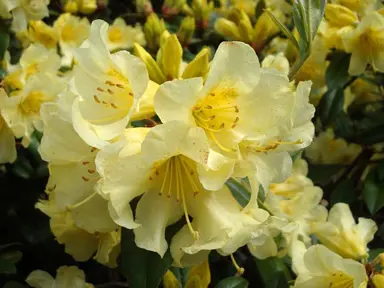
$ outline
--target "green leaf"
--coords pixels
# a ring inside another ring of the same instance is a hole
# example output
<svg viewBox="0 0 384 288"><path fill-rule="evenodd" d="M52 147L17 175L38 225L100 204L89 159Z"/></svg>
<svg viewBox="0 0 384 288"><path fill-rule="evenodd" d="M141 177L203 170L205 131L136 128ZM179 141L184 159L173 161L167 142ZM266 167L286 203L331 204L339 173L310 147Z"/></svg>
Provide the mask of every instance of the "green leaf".
<svg viewBox="0 0 384 288"><path fill-rule="evenodd" d="M11 260L0 258L0 274L15 274L16 272L16 267L14 263Z"/></svg>
<svg viewBox="0 0 384 288"><path fill-rule="evenodd" d="M15 281L10 281L6 283L3 288L26 288L28 287Z"/></svg>
<svg viewBox="0 0 384 288"><path fill-rule="evenodd" d="M358 192L352 180L348 179L346 179L338 184L332 192L331 194L330 201L332 206L337 203L341 202L343 203L350 204L356 201L358 196L357 192Z"/></svg>
<svg viewBox="0 0 384 288"><path fill-rule="evenodd" d="M339 172L345 166L341 165L323 165L317 164L319 165L310 164L309 167L309 171L308 176L314 183L319 185L324 186L329 183L332 179L332 175L333 176Z"/></svg>
<svg viewBox="0 0 384 288"><path fill-rule="evenodd" d="M379 254L384 253L384 248L378 248L376 249L371 249L369 252L369 261L371 261L375 259Z"/></svg>
<svg viewBox="0 0 384 288"><path fill-rule="evenodd" d="M339 51L332 54L331 62L327 68L325 76L328 90L332 90L336 88L342 87L348 82L349 76L348 69L351 55L344 52L339 52Z"/></svg>
<svg viewBox="0 0 384 288"><path fill-rule="evenodd" d="M344 100L344 92L343 88L335 88L337 89L327 91L322 98L319 104L319 108L318 109L321 121L326 126L330 124L341 114L343 110Z"/></svg>
<svg viewBox="0 0 384 288"><path fill-rule="evenodd" d="M1 18L0 19L0 61L3 60L5 53L6 52L9 45L10 38L9 35L9 31L7 26Z"/></svg>
<svg viewBox="0 0 384 288"><path fill-rule="evenodd" d="M172 258L169 249L162 259L157 253L137 247L134 241L134 234L132 230L122 229L121 252L120 266L122 273L126 278L130 288L157 288L161 282L162 278L172 264Z"/></svg>
<svg viewBox="0 0 384 288"><path fill-rule="evenodd" d="M299 52L300 50L299 44L296 39L288 28L283 24L275 17L271 11L267 10L264 11L271 17L271 18L281 31L292 43L297 49Z"/></svg>
<svg viewBox="0 0 384 288"><path fill-rule="evenodd" d="M379 180L379 171L378 167L377 167L370 171L364 183L363 194L364 200L370 213L373 215L380 209L384 206L384 182ZM381 163L379 167L384 165Z"/></svg>
<svg viewBox="0 0 384 288"><path fill-rule="evenodd" d="M226 184L229 188L232 194L239 204L243 207L244 207L249 203L251 195L250 194L248 190L242 185L239 182L232 178L231 178L227 180Z"/></svg>
<svg viewBox="0 0 384 288"><path fill-rule="evenodd" d="M255 18L258 19L263 12L266 7L265 1L263 0L259 1L258 1L256 6L255 9Z"/></svg>
<svg viewBox="0 0 384 288"><path fill-rule="evenodd" d="M258 271L263 281L265 287L272 288L288 288L289 286L288 281L292 280L292 276L286 265L282 259L275 257L272 257L262 260L254 258L258 269Z"/></svg>
<svg viewBox="0 0 384 288"><path fill-rule="evenodd" d="M247 288L248 286L248 281L245 279L241 277L235 276L231 276L233 277L229 277L222 280L214 287L217 288Z"/></svg>

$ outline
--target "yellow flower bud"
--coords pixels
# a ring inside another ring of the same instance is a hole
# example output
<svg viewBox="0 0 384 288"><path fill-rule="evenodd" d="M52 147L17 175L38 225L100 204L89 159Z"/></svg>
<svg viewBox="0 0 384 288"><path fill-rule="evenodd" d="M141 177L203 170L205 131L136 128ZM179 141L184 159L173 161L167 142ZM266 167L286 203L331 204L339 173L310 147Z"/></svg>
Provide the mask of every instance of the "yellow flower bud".
<svg viewBox="0 0 384 288"><path fill-rule="evenodd" d="M164 276L163 277L163 287L166 288L180 288L181 286L181 285L178 280L175 276L172 271L168 270Z"/></svg>
<svg viewBox="0 0 384 288"><path fill-rule="evenodd" d="M179 40L183 45L187 45L193 37L193 35L195 31L195 21L194 17L185 17L182 22L179 29L178 33L177 33Z"/></svg>
<svg viewBox="0 0 384 288"><path fill-rule="evenodd" d="M97 1L95 0L80 0L82 1L78 1L79 7L79 11L82 13L86 14L90 14L94 12L97 8Z"/></svg>
<svg viewBox="0 0 384 288"><path fill-rule="evenodd" d="M374 287L379 288L384 288L384 275L381 274L377 274L373 276L372 281L374 285Z"/></svg>
<svg viewBox="0 0 384 288"><path fill-rule="evenodd" d="M249 43L253 42L252 41L253 30L250 22L243 19L244 20L241 20L238 27L240 35L241 38L243 42Z"/></svg>
<svg viewBox="0 0 384 288"><path fill-rule="evenodd" d="M222 18L220 18L215 22L215 26L214 27L217 33L222 34L222 35L231 39L232 40L239 40L241 39L239 30L235 23L226 19Z"/></svg>
<svg viewBox="0 0 384 288"><path fill-rule="evenodd" d="M188 279L185 285L185 288L193 288L197 287L202 288L207 288L209 285L211 281L211 277L209 265L208 261L206 261L201 264L196 266L193 266L190 270L188 275Z"/></svg>
<svg viewBox="0 0 384 288"><path fill-rule="evenodd" d="M233 8L231 8L226 18L231 21L239 25L239 23L243 20L248 21L250 26L251 24L251 22L249 18L245 12L239 9Z"/></svg>
<svg viewBox="0 0 384 288"><path fill-rule="evenodd" d="M279 32L279 28L277 26L271 18L266 12L263 12L260 16L255 25L254 30L254 34L253 41L255 44L255 50L258 51L263 47L266 40L270 37ZM275 11L274 14L278 14Z"/></svg>
<svg viewBox="0 0 384 288"><path fill-rule="evenodd" d="M166 29L163 19L160 20L156 14L152 12L148 17L143 29L146 40L148 47L151 51L155 51L159 48L160 42L160 38L163 33Z"/></svg>
<svg viewBox="0 0 384 288"><path fill-rule="evenodd" d="M177 35L171 35L165 42L161 49L162 51L161 60L163 71L165 76L168 80L173 79L177 79L179 76L179 71L181 63L183 51L181 46L176 36Z"/></svg>
<svg viewBox="0 0 384 288"><path fill-rule="evenodd" d="M77 2L76 0L68 0L63 3L63 9L65 12L72 13L76 13L78 11L78 7Z"/></svg>
<svg viewBox="0 0 384 288"><path fill-rule="evenodd" d="M150 0L136 0L136 8L137 12L146 14L147 15L148 15L153 12L152 4L151 4Z"/></svg>
<svg viewBox="0 0 384 288"><path fill-rule="evenodd" d="M205 78L207 74L209 69L209 65L210 49L208 48L203 48L195 57L186 67L184 71L183 70L182 78L186 79L188 78L201 77Z"/></svg>
<svg viewBox="0 0 384 288"><path fill-rule="evenodd" d="M352 25L356 24L358 22L358 18L356 13L345 7L337 4L327 4L326 7L325 12L325 16L329 23L336 26L341 27Z"/></svg>
<svg viewBox="0 0 384 288"><path fill-rule="evenodd" d="M166 79L164 75L154 59L152 57L144 48L137 43L134 43L133 46L134 55L140 58L145 64L147 68L149 76L150 79L155 82L159 84L165 83Z"/></svg>
<svg viewBox="0 0 384 288"><path fill-rule="evenodd" d="M165 0L163 5L162 7L162 11L164 15L169 16L175 15L179 14L179 13L186 3L186 0Z"/></svg>

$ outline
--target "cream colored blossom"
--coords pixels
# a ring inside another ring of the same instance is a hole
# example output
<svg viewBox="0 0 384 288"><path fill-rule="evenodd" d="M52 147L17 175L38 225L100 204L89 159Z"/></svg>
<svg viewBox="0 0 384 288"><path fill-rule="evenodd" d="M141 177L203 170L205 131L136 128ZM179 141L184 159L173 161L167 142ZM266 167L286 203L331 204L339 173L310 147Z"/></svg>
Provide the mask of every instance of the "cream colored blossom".
<svg viewBox="0 0 384 288"><path fill-rule="evenodd" d="M102 177L99 183L100 193L110 200L111 215L117 224L130 229L134 229L136 243L139 247L156 252L163 257L168 245L165 239L165 228L169 225L184 217L187 223L174 237L171 243L171 251L174 261L179 265L190 265L203 260L208 256L209 250L223 248L232 237L239 231L247 228L249 232L256 228L268 216L265 211L254 208L256 216L250 213L243 211L228 189L224 185L225 178L216 179L221 190L217 191L210 191L206 189L200 175L205 172L205 164L209 152L206 137L203 130L178 121L172 121L152 128L147 134L142 144L129 145L129 138L127 138L128 143L121 147L118 142L105 147L98 155L97 164L98 170ZM143 195L137 204L135 220L133 217L129 202L139 195ZM132 130L133 136L137 127ZM190 221L189 216L194 218Z"/></svg>
<svg viewBox="0 0 384 288"><path fill-rule="evenodd" d="M367 287L368 278L366 274L364 265L351 259L345 259L321 245L314 245L307 250L302 242L295 241L292 255L293 261L293 269L297 276L293 287L298 288L310 288L314 287L319 288L327 288L331 287L338 288L346 287L355 288L363 288Z"/></svg>
<svg viewBox="0 0 384 288"><path fill-rule="evenodd" d="M297 227L297 236L308 245L311 241L309 236L311 233L311 225L316 222L325 222L327 217L327 211L325 207L319 204L323 196L323 192L320 187L314 186L312 181L307 177L308 169L308 165L302 158L295 161L292 174L284 183L274 183L270 185L269 193L266 198L264 204L275 216L280 217L289 221L296 223Z"/></svg>
<svg viewBox="0 0 384 288"><path fill-rule="evenodd" d="M29 23L28 32L27 36L30 42L40 44L44 46L49 49L52 49L56 50L58 39L58 34L56 29L55 28L48 25L42 21L30 21Z"/></svg>
<svg viewBox="0 0 384 288"><path fill-rule="evenodd" d="M59 16L54 23L53 27L55 28L58 34L58 40L62 57L62 66L71 66L73 61L73 53L72 49L75 48L80 47L84 40L88 38L89 34L90 26L89 22L87 18L82 18L72 15L68 13L64 13Z"/></svg>
<svg viewBox="0 0 384 288"><path fill-rule="evenodd" d="M57 96L64 88L64 84L56 77L50 77L45 74L38 74L29 78L22 90L12 91L9 95L3 94L0 95L0 110L3 117L7 124L12 130L16 138L24 138L25 143L28 144L30 140L28 140L34 129L42 130L40 115L40 108L43 103L54 101Z"/></svg>
<svg viewBox="0 0 384 288"><path fill-rule="evenodd" d="M360 152L362 148L358 145L353 143L347 143L344 139L340 138L336 138L332 129L328 129L318 135L310 146L305 150L305 154L308 159L313 163L320 164L350 164L357 156Z"/></svg>
<svg viewBox="0 0 384 288"><path fill-rule="evenodd" d="M16 145L14 136L12 131L7 125L0 113L0 164L7 163L11 163L15 161L17 156ZM5 94L5 91L1 88L0 90L0 94Z"/></svg>
<svg viewBox="0 0 384 288"><path fill-rule="evenodd" d="M378 228L373 220L360 217L357 225L355 221L348 205L343 203L337 203L330 209L327 222L321 223L313 223L312 232L318 237L321 243L333 251L346 258L351 258L357 260L367 257L368 253L367 245L373 238Z"/></svg>
<svg viewBox="0 0 384 288"><path fill-rule="evenodd" d="M94 163L97 150L87 145L74 131L71 121L71 105L76 96L67 91L60 95L57 103L45 104L42 109L42 116L44 123L44 134L39 151L43 159L49 163L50 176L46 190L49 196L49 201L41 201L35 206L50 217L51 230L60 244L64 244L67 252L79 261L86 261L96 253L95 259L101 263L112 266L116 266L116 258L119 250L120 235L115 224L110 217L108 209L108 202L94 190L95 183L100 179Z"/></svg>
<svg viewBox="0 0 384 288"><path fill-rule="evenodd" d="M73 123L76 131L88 144L99 148L107 144L107 141L117 137L124 129L127 125L131 115L134 111L138 101L144 93L148 84L148 74L145 65L137 58L126 51L120 51L111 55L108 50L106 37L107 39L108 24L101 20L96 20L92 23L89 39L84 42L81 48L75 49L75 58L78 63L75 67L74 80L75 88L76 92L79 96L74 103L73 110Z"/></svg>
<svg viewBox="0 0 384 288"><path fill-rule="evenodd" d="M57 273L55 279L48 273L44 271L40 270L35 270L31 272L28 276L26 280L27 284L35 288L50 288L54 287L67 288L91 288L95 287L91 284L86 282L85 273L76 266L62 266L57 269Z"/></svg>
<svg viewBox="0 0 384 288"><path fill-rule="evenodd" d="M263 59L262 63L262 67L265 68L273 68L285 74L286 75L288 75L290 68L290 67L289 63L287 59L283 54L284 53L280 53L276 55L269 55Z"/></svg>
<svg viewBox="0 0 384 288"><path fill-rule="evenodd" d="M162 122L178 120L203 129L208 138L211 149L215 150L217 154L209 153L208 166L218 171L219 162L227 162L229 171L234 166L239 152L242 158L250 161L254 167L258 179L266 189L271 181L283 181L290 173L291 165L291 158L287 152L305 147L311 142L314 128L310 121L314 113L314 108L308 102L310 86L309 82L299 84L296 92L292 91L287 76L273 69L265 68L260 69L258 58L250 46L240 42L224 42L219 47L211 64L207 79L203 86L203 78L195 78L184 80L176 80L162 84L155 96L155 109ZM219 153L231 158L233 160L219 160L225 156L216 155Z"/></svg>
<svg viewBox="0 0 384 288"><path fill-rule="evenodd" d="M384 72L384 16L376 12L371 12L366 14L355 30L345 32L342 36L346 52L351 53L352 54L348 71L352 75L357 75L361 74L365 71L367 64L370 64L374 70Z"/></svg>
<svg viewBox="0 0 384 288"><path fill-rule="evenodd" d="M49 16L48 5L51 0L4 0L4 3L8 11L10 11L13 17L12 26L12 30L16 32L26 30L29 21L34 19L34 21L43 19L45 17Z"/></svg>
<svg viewBox="0 0 384 288"><path fill-rule="evenodd" d="M126 24L123 18L116 18L113 23L108 29L107 46L110 51L114 51L124 49L128 49L132 48L134 43L137 43L143 46L147 45L146 44L144 34L141 27L139 23L134 27Z"/></svg>

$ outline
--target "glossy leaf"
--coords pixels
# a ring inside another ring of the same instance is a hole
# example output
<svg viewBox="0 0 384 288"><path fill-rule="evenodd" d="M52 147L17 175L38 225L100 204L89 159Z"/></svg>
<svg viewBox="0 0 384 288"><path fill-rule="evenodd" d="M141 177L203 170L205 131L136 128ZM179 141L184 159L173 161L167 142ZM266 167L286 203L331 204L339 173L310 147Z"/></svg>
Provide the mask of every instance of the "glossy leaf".
<svg viewBox="0 0 384 288"><path fill-rule="evenodd" d="M157 253L137 247L134 241L134 234L132 230L122 229L121 251L120 268L128 283L130 288L157 288L161 282L162 278L172 264L172 258L169 249L162 259Z"/></svg>
<svg viewBox="0 0 384 288"><path fill-rule="evenodd" d="M338 184L333 190L331 194L330 201L332 206L337 203L341 202L343 203L350 204L357 200L357 191L355 186L352 180L348 179L346 179Z"/></svg>
<svg viewBox="0 0 384 288"><path fill-rule="evenodd" d="M235 276L231 277L229 277L222 280L214 287L217 288L247 288L248 286L248 281L245 279L241 277Z"/></svg>
<svg viewBox="0 0 384 288"><path fill-rule="evenodd" d="M344 100L344 92L343 88L337 88L333 90L329 90L325 93L320 102L318 109L321 121L326 126L330 124L341 114L343 110Z"/></svg>
<svg viewBox="0 0 384 288"><path fill-rule="evenodd" d="M231 178L232 179L227 180L226 184L229 188L232 194L241 206L244 207L247 205L250 200L250 196L251 196L248 190L242 185L237 181L235 179Z"/></svg>
<svg viewBox="0 0 384 288"><path fill-rule="evenodd" d="M368 209L372 215L376 213L380 208L384 207L384 181L380 180L378 171L378 168L375 168L369 173L364 183L363 193L364 199ZM383 166L384 164L379 165Z"/></svg>
<svg viewBox="0 0 384 288"><path fill-rule="evenodd" d="M292 276L283 260L276 257L272 257L262 260L254 258L257 266L258 271L263 281L265 287L272 288L288 288L289 286L288 281L292 280Z"/></svg>
<svg viewBox="0 0 384 288"><path fill-rule="evenodd" d="M325 76L328 89L332 90L339 87L343 87L348 80L349 76L348 70L350 59L350 54L342 52L334 52L332 56L331 62L327 68Z"/></svg>

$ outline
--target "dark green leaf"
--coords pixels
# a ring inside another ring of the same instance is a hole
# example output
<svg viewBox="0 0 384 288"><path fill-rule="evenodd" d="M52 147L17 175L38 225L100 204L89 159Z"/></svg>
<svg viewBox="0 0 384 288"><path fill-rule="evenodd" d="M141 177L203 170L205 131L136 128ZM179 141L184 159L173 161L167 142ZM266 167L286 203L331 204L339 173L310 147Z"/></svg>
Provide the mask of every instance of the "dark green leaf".
<svg viewBox="0 0 384 288"><path fill-rule="evenodd" d="M6 52L9 45L9 33L7 25L3 22L5 21L0 18L0 61L3 60L5 53Z"/></svg>
<svg viewBox="0 0 384 288"><path fill-rule="evenodd" d="M16 268L15 264L11 261L7 259L4 259L0 258L0 274L15 274L16 272Z"/></svg>
<svg viewBox="0 0 384 288"><path fill-rule="evenodd" d="M363 194L365 203L366 203L368 209L372 215L374 214L380 209L384 206L384 182L379 180L378 170L377 166L375 169L371 170L366 179L364 183ZM382 166L383 164L379 165Z"/></svg>
<svg viewBox="0 0 384 288"><path fill-rule="evenodd" d="M258 19L263 12L266 7L265 1L263 0L259 1L258 1L256 6L255 9L255 18Z"/></svg>
<svg viewBox="0 0 384 288"><path fill-rule="evenodd" d="M122 273L126 278L128 283L131 288L157 288L161 282L162 278L172 264L172 258L169 249L162 259L157 253L142 249L136 246L134 239L134 234L132 230L122 229L121 252L121 261L120 266Z"/></svg>
<svg viewBox="0 0 384 288"><path fill-rule="evenodd" d="M343 52L336 52L332 54L331 62L327 68L325 76L328 90L332 90L339 87L343 87L348 80L349 76L348 70L350 59L350 54Z"/></svg>
<svg viewBox="0 0 384 288"><path fill-rule="evenodd" d="M332 179L332 176L336 175L344 166L340 165L318 165L310 164L309 167L309 171L308 176L314 183L319 185L324 186L329 183Z"/></svg>
<svg viewBox="0 0 384 288"><path fill-rule="evenodd" d="M222 280L214 287L216 288L247 288L248 286L248 282L246 279L236 276L232 276L234 277L229 277Z"/></svg>
<svg viewBox="0 0 384 288"><path fill-rule="evenodd" d="M20 261L21 260L23 255L22 252L15 250L17 251L11 251L5 252L0 255L0 259L9 261L14 264Z"/></svg>
<svg viewBox="0 0 384 288"><path fill-rule="evenodd" d="M326 126L330 124L341 114L343 110L344 100L344 93L343 88L338 88L336 89L327 91L322 98L319 104L319 112L320 118L323 124Z"/></svg>
<svg viewBox="0 0 384 288"><path fill-rule="evenodd" d="M357 191L354 184L352 180L348 179L345 180L340 182L331 193L330 201L332 206L335 204L340 202L350 204L357 200Z"/></svg>
<svg viewBox="0 0 384 288"><path fill-rule="evenodd" d="M288 281L292 280L292 276L286 265L282 259L275 257L272 257L262 260L254 258L258 269L258 271L263 281L265 287L272 288L288 288L289 286Z"/></svg>
<svg viewBox="0 0 384 288"><path fill-rule="evenodd" d="M353 137L355 132L353 122L348 115L343 110L335 120L334 123L334 129L335 135L339 138L343 138L348 139Z"/></svg>
<svg viewBox="0 0 384 288"><path fill-rule="evenodd" d="M379 254L384 253L384 248L376 248L378 249L373 249L369 251L369 261L371 261L375 259Z"/></svg>
<svg viewBox="0 0 384 288"><path fill-rule="evenodd" d="M15 281L10 281L6 283L3 288L26 288L28 287Z"/></svg>
<svg viewBox="0 0 384 288"><path fill-rule="evenodd" d="M231 178L228 180L227 180L226 184L229 188L230 189L232 194L241 206L244 207L249 203L250 197L251 196L247 189L237 181L235 179Z"/></svg>

